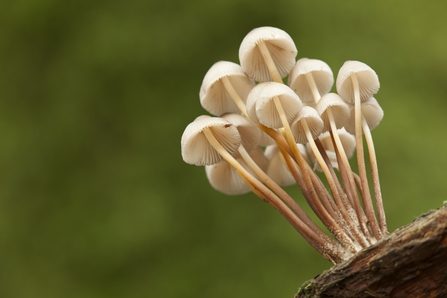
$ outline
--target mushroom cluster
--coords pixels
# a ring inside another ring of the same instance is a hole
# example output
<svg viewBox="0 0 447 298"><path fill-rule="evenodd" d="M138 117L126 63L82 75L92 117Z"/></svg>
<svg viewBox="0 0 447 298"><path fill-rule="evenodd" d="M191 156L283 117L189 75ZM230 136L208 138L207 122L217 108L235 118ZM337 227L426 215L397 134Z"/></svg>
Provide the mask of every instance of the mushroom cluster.
<svg viewBox="0 0 447 298"><path fill-rule="evenodd" d="M334 78L331 68L322 60L303 58L296 61L297 49L291 37L281 29L270 27L260 27L249 32L243 40L239 49L239 64L222 60L214 64L205 75L199 94L202 107L214 116L201 115L187 126L181 138L182 157L186 163L205 167L206 175L211 185L217 190L226 194L234 195L252 192L279 211L290 224L324 257L335 264L347 259L362 249L371 245L388 234L383 206L376 157L371 132L383 118L383 111L374 97L379 88L379 81L375 72L366 64L356 61L348 61L340 68L336 81L336 93L331 93L334 83ZM328 231L321 229L282 187L297 184L305 200ZM374 201L371 196L363 146L363 137L366 141L373 185ZM358 174L353 171L348 160L356 151ZM321 171L323 175L317 175L316 171ZM325 185L320 176L327 180ZM287 84L283 81L288 75Z"/></svg>

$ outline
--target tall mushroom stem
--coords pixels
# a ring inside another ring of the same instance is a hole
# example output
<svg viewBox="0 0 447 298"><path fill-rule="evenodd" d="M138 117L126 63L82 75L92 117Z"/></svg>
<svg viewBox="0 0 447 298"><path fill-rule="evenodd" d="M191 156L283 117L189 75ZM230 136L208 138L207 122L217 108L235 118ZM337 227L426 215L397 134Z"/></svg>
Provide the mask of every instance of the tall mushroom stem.
<svg viewBox="0 0 447 298"><path fill-rule="evenodd" d="M273 192L277 194L280 199L306 224L315 232L325 239L327 236L313 221L304 211L292 197L282 188L276 183L259 167L242 145L241 145L238 150L241 156L246 163L260 179L263 183L267 185Z"/></svg>
<svg viewBox="0 0 447 298"><path fill-rule="evenodd" d="M380 184L379 175L376 156L372 136L369 127L365 120L363 118L362 125L368 149L370 160L373 184L376 203L377 212L379 220L379 225L383 235L387 235L388 233L385 214L382 198Z"/></svg>
<svg viewBox="0 0 447 298"><path fill-rule="evenodd" d="M263 199L267 201L279 211L305 239L325 257L334 262L334 261L346 259L345 254L339 244L329 238L324 240L298 217L294 214L290 208L282 201L269 189L261 183L255 178L232 157L218 141L212 132L210 128L204 128L203 131L204 135L213 147L225 160L231 164L240 175L260 193L264 195Z"/></svg>
<svg viewBox="0 0 447 298"><path fill-rule="evenodd" d="M257 45L266 64L267 68L268 68L274 82L283 83L282 79L276 66L273 60L265 42L260 41Z"/></svg>
<svg viewBox="0 0 447 298"><path fill-rule="evenodd" d="M359 173L361 184L362 197L366 215L368 219L370 225L374 236L378 239L382 238L381 232L375 215L368 184L365 162L364 157L362 131L362 117L360 97L360 92L358 80L356 74L352 72L351 79L353 84L355 103L354 101L355 117L355 126L356 148L356 152L358 164Z"/></svg>
<svg viewBox="0 0 447 298"><path fill-rule="evenodd" d="M294 156L302 172L306 187L314 201L318 201L319 200L317 196L313 185L311 180L309 171L308 166L306 162L299 151L294 138L292 134L290 126L286 118L284 110L280 101L278 97L273 98L274 103L283 125L284 129L284 133L287 140ZM322 218L326 226L336 238L354 248L357 246L354 243L348 236L345 232L338 224L335 219L329 216Z"/></svg>
<svg viewBox="0 0 447 298"><path fill-rule="evenodd" d="M335 186L335 180L337 179L333 173L329 173L329 169L322 157L318 149L315 151L315 143L313 139L308 137L309 143L327 179L335 199L345 220L354 234L356 238L362 245L366 245L366 239L360 233L358 229L351 221L351 217L348 213L349 209L354 208L358 221L362 220L360 215L361 209L358 199L352 197L346 202L341 199L340 193ZM327 112L330 125L330 132L336 143L335 150L339 150L342 161L347 172L349 184L350 191L346 193L350 195L355 194L355 184L351 168L336 128L335 121L331 108L328 108ZM311 72L307 72L305 77L316 103L320 100L321 96L319 92L314 78ZM366 231L362 230L363 234L367 236ZM302 124L306 130L307 125ZM308 135L308 128L305 135ZM336 193L333 193L335 189Z"/></svg>
<svg viewBox="0 0 447 298"><path fill-rule="evenodd" d="M234 88L229 78L225 76L221 78L223 84L225 88L225 89L233 100L233 101L237 106L244 116L248 119L250 119L247 114L246 107L243 101L237 92Z"/></svg>

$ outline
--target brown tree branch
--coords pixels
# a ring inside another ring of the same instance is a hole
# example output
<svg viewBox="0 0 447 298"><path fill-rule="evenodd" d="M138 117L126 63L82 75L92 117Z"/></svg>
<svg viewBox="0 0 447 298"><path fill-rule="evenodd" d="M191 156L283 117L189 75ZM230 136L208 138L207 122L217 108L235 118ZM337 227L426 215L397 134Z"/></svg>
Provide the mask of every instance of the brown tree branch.
<svg viewBox="0 0 447 298"><path fill-rule="evenodd" d="M439 209L420 216L411 223L397 230L384 239L360 252L349 260L337 265L306 283L301 287L295 298L337 297L341 298L356 297L403 297L407 298L436 297L447 297L447 204Z"/></svg>

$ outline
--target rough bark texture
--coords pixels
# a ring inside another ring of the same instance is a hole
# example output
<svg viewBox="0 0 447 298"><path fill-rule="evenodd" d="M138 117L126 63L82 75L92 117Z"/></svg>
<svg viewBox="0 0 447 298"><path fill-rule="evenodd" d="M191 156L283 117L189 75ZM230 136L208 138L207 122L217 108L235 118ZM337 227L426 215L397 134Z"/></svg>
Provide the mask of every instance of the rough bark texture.
<svg viewBox="0 0 447 298"><path fill-rule="evenodd" d="M432 211L417 218L412 223L397 230L384 239L357 254L349 260L337 265L306 283L301 288L294 298L322 297L403 297L407 298L418 297L447 297L447 204L439 209Z"/></svg>

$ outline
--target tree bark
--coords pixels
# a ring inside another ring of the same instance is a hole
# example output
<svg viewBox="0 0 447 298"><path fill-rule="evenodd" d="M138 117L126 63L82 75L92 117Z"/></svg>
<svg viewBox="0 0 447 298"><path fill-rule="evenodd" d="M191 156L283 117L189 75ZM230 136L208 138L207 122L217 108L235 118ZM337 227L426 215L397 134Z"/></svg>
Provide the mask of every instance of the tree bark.
<svg viewBox="0 0 447 298"><path fill-rule="evenodd" d="M440 208L418 217L410 224L398 229L387 237L358 253L350 259L337 265L304 284L294 298L337 297L341 298L356 297L403 297L408 298L447 297L447 204Z"/></svg>

